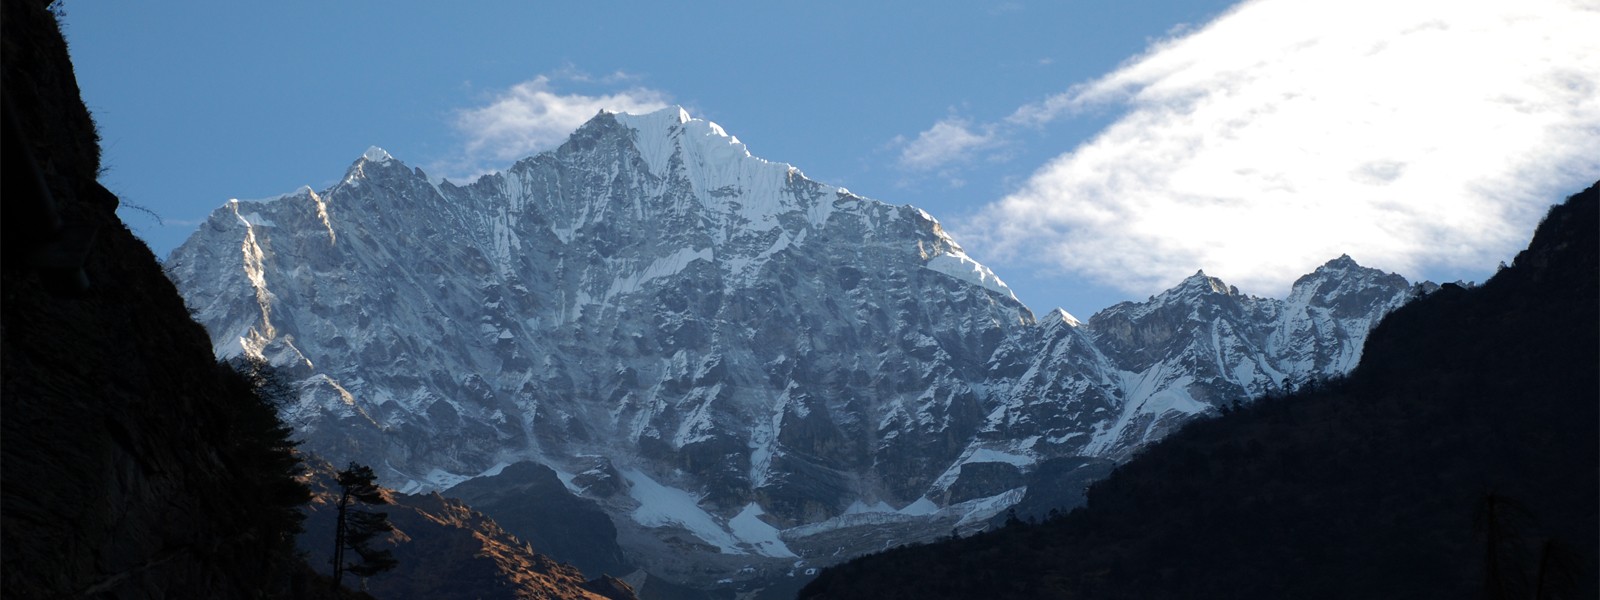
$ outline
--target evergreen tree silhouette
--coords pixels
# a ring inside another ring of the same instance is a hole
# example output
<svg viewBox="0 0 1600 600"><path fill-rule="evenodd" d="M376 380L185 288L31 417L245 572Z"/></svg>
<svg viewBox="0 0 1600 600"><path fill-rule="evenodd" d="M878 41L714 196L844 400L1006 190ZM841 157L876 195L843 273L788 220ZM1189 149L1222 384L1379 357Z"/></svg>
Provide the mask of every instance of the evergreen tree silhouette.
<svg viewBox="0 0 1600 600"><path fill-rule="evenodd" d="M397 563L390 550L373 549L369 544L378 536L393 530L386 513L361 510L357 504L390 504L390 499L376 483L376 477L371 467L351 462L347 469L338 472L337 481L342 491L338 505L333 563L333 587L336 592L341 589L342 575L347 571L361 577L369 577L393 568ZM346 550L354 551L360 560L347 564Z"/></svg>

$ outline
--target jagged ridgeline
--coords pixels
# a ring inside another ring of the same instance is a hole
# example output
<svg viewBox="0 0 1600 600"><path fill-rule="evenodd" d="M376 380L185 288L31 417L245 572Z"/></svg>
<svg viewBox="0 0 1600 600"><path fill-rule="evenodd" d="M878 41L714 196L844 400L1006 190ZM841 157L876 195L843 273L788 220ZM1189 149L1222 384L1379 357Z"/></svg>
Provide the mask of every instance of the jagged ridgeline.
<svg viewBox="0 0 1600 600"><path fill-rule="evenodd" d="M673 108L646 115L598 114L561 146L465 185L436 179L374 147L355 161L336 185L265 200L227 202L169 259L168 272L210 331L217 354L259 356L293 374L302 395L283 411L312 449L338 463L352 459L377 467L383 481L410 492L440 489L482 475L473 493L488 496L501 467L525 459L548 465L568 489L611 515L628 555L650 567L704 579L702 566L681 566L685 555L735 573L754 563L785 572L798 559L823 561L981 525L1024 497L1041 462L1068 458L1094 473L1212 407L1344 373L1355 364L1370 326L1424 288L1341 257L1304 276L1284 300L1250 297L1201 272L1148 301L1114 306L1083 324L1060 309L1038 318L922 210L880 202L807 179L797 168L756 158L718 126Z"/></svg>
<svg viewBox="0 0 1600 600"><path fill-rule="evenodd" d="M1021 524L963 539L888 551L827 570L802 593L801 598L1376 598L1596 598L1600 488L1600 312L1600 187L1592 187L1550 210L1527 250L1480 288L1449 285L1394 312L1372 332L1359 366L1346 378L1285 397L1266 399L1214 419L1198 421L1153 445L1092 488L1086 508L1037 525Z"/></svg>

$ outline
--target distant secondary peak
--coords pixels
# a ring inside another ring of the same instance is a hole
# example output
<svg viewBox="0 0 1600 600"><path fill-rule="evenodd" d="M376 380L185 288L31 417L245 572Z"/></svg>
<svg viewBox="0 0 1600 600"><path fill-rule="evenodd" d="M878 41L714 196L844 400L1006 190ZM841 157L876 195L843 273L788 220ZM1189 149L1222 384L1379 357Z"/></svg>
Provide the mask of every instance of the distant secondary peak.
<svg viewBox="0 0 1600 600"><path fill-rule="evenodd" d="M1209 276L1202 270L1197 270L1195 273L1181 282L1177 289L1194 290L1204 292L1208 291L1227 295L1237 292L1219 278Z"/></svg>
<svg viewBox="0 0 1600 600"><path fill-rule="evenodd" d="M1073 327L1077 327L1082 324L1078 319L1063 309L1058 307L1048 314L1047 321L1058 321L1066 325Z"/></svg>
<svg viewBox="0 0 1600 600"><path fill-rule="evenodd" d="M370 146L361 157L368 162L384 163L393 160L393 157L385 150L377 146Z"/></svg>
<svg viewBox="0 0 1600 600"><path fill-rule="evenodd" d="M1359 268L1362 267L1347 254L1343 254L1337 258L1331 260L1324 264L1322 268L1345 269Z"/></svg>

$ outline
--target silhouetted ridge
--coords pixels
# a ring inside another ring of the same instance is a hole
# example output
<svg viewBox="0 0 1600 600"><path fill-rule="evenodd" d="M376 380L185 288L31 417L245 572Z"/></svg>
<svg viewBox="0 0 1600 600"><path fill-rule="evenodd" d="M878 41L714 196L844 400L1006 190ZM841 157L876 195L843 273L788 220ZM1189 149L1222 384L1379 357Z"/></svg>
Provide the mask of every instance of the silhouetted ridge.
<svg viewBox="0 0 1600 600"><path fill-rule="evenodd" d="M1400 598L1543 597L1595 598L1599 448L1600 332L1597 293L1597 187L1592 187L1551 209L1527 250L1482 287L1446 286L1392 313L1369 337L1361 364L1347 379L1314 385L1286 397L1268 397L1217 418L1197 421L1147 449L1089 490L1087 507L1037 525L1019 524L965 539L892 550L827 570L802 593L802 598Z"/></svg>
<svg viewBox="0 0 1600 600"><path fill-rule="evenodd" d="M8 598L94 597L101 598L314 596L302 591L309 575L292 552L307 491L292 478L297 465L290 440L256 370L241 372L215 361L206 332L190 319L184 304L148 249L115 216L118 199L98 183L99 150L93 124L81 101L64 40L45 2L4 1L2 12L4 120L4 255L0 326L0 398L3 402L3 467L0 471L0 536L3 540L3 595Z"/></svg>

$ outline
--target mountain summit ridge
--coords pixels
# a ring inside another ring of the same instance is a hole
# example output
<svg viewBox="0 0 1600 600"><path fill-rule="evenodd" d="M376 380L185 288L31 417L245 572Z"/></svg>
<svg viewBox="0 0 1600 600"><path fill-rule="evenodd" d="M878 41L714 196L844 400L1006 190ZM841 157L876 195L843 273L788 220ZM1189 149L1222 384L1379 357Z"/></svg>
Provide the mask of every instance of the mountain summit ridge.
<svg viewBox="0 0 1600 600"><path fill-rule="evenodd" d="M851 523L894 521L901 542L977 525L1020 498L1034 464L1054 457L1079 455L1115 460L1212 406L1344 372L1373 321L1418 292L1401 278L1368 269L1313 277L1330 292L1290 301L1253 298L1201 273L1208 294L1163 293L1164 303L1120 303L1080 323L1063 311L1042 321L922 209L886 204L808 179L793 166L758 159L718 126L669 109L646 116L598 114L558 147L466 184L438 183L387 154L365 153L333 188L223 206L169 258L166 268L223 355L248 353L270 360L296 377L302 396L283 410L312 449L334 461L367 461L403 491L436 490L523 459L544 462L608 511L643 562L686 550L711 563L790 553L822 560L839 546L828 532ZM661 514L662 489L693 499Z"/></svg>

